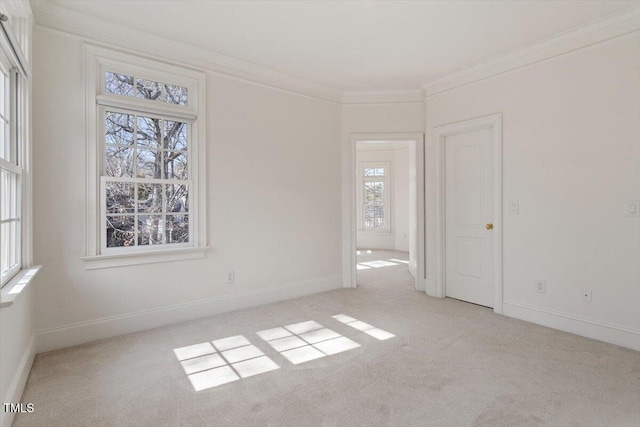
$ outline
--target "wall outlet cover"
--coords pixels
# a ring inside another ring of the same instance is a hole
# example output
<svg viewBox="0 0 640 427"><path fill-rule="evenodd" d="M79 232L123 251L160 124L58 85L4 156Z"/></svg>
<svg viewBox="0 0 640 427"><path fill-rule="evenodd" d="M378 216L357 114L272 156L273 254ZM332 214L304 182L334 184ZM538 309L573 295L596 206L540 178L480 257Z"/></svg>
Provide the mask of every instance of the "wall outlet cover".
<svg viewBox="0 0 640 427"><path fill-rule="evenodd" d="M592 302L592 291L589 289L581 289L580 293L580 297L581 301L586 302Z"/></svg>

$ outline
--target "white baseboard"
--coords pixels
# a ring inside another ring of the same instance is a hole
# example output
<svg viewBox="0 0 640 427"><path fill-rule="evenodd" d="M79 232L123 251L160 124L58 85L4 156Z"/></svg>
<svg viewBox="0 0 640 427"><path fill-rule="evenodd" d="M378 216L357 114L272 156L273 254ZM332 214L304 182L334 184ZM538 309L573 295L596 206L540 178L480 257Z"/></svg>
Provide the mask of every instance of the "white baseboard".
<svg viewBox="0 0 640 427"><path fill-rule="evenodd" d="M515 302L504 301L503 306L503 315L515 318L586 337L617 345L635 350L640 351L640 330L636 330L607 323L584 318L564 313L551 311Z"/></svg>
<svg viewBox="0 0 640 427"><path fill-rule="evenodd" d="M342 288L342 278L340 274L296 283L203 300L117 316L89 321L37 332L36 336L37 348L38 353L77 345L97 340L155 328L172 324L206 317L222 313L265 304L281 301L330 290Z"/></svg>
<svg viewBox="0 0 640 427"><path fill-rule="evenodd" d="M15 373L6 395L1 403L20 403L25 386L35 357L35 335L32 334L19 365ZM0 426L5 427L10 427L14 419L15 413L5 412L4 408L0 408ZM29 402L21 402L25 404Z"/></svg>

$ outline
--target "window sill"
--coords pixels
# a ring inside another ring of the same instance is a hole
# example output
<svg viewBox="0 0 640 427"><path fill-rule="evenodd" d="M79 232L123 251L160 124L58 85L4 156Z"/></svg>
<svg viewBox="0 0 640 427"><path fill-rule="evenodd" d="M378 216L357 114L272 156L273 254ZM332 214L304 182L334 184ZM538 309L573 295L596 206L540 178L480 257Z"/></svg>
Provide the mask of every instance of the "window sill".
<svg viewBox="0 0 640 427"><path fill-rule="evenodd" d="M197 248L187 248L160 250L154 251L135 253L109 254L84 257L82 258L85 262L85 269L89 270L147 264L196 259L201 259L206 257L206 252L210 247L199 247Z"/></svg>
<svg viewBox="0 0 640 427"><path fill-rule="evenodd" d="M0 292L0 308L5 308L12 305L17 297L24 292L24 291L30 284L41 268L43 266L33 266L22 270L4 286Z"/></svg>

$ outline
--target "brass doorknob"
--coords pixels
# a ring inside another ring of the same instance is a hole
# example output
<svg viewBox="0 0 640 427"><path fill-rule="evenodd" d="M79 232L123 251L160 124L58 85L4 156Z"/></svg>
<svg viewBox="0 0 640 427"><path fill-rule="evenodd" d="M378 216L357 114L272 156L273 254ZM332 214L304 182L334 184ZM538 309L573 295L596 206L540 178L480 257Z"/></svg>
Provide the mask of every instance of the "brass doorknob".
<svg viewBox="0 0 640 427"><path fill-rule="evenodd" d="M487 225L486 223L486 228L487 230L491 230L493 229L493 225L492 223L488 223Z"/></svg>

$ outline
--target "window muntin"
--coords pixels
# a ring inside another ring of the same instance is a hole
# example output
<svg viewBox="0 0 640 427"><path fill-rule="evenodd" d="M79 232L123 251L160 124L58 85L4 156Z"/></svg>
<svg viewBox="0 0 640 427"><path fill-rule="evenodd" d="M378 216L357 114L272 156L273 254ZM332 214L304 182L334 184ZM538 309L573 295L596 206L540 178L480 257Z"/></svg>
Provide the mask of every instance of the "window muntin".
<svg viewBox="0 0 640 427"><path fill-rule="evenodd" d="M389 194L389 166L385 163L379 164L363 165L361 169L362 182L361 184L362 212L362 228L366 230L374 230L383 231L389 229L389 211L388 206Z"/></svg>

